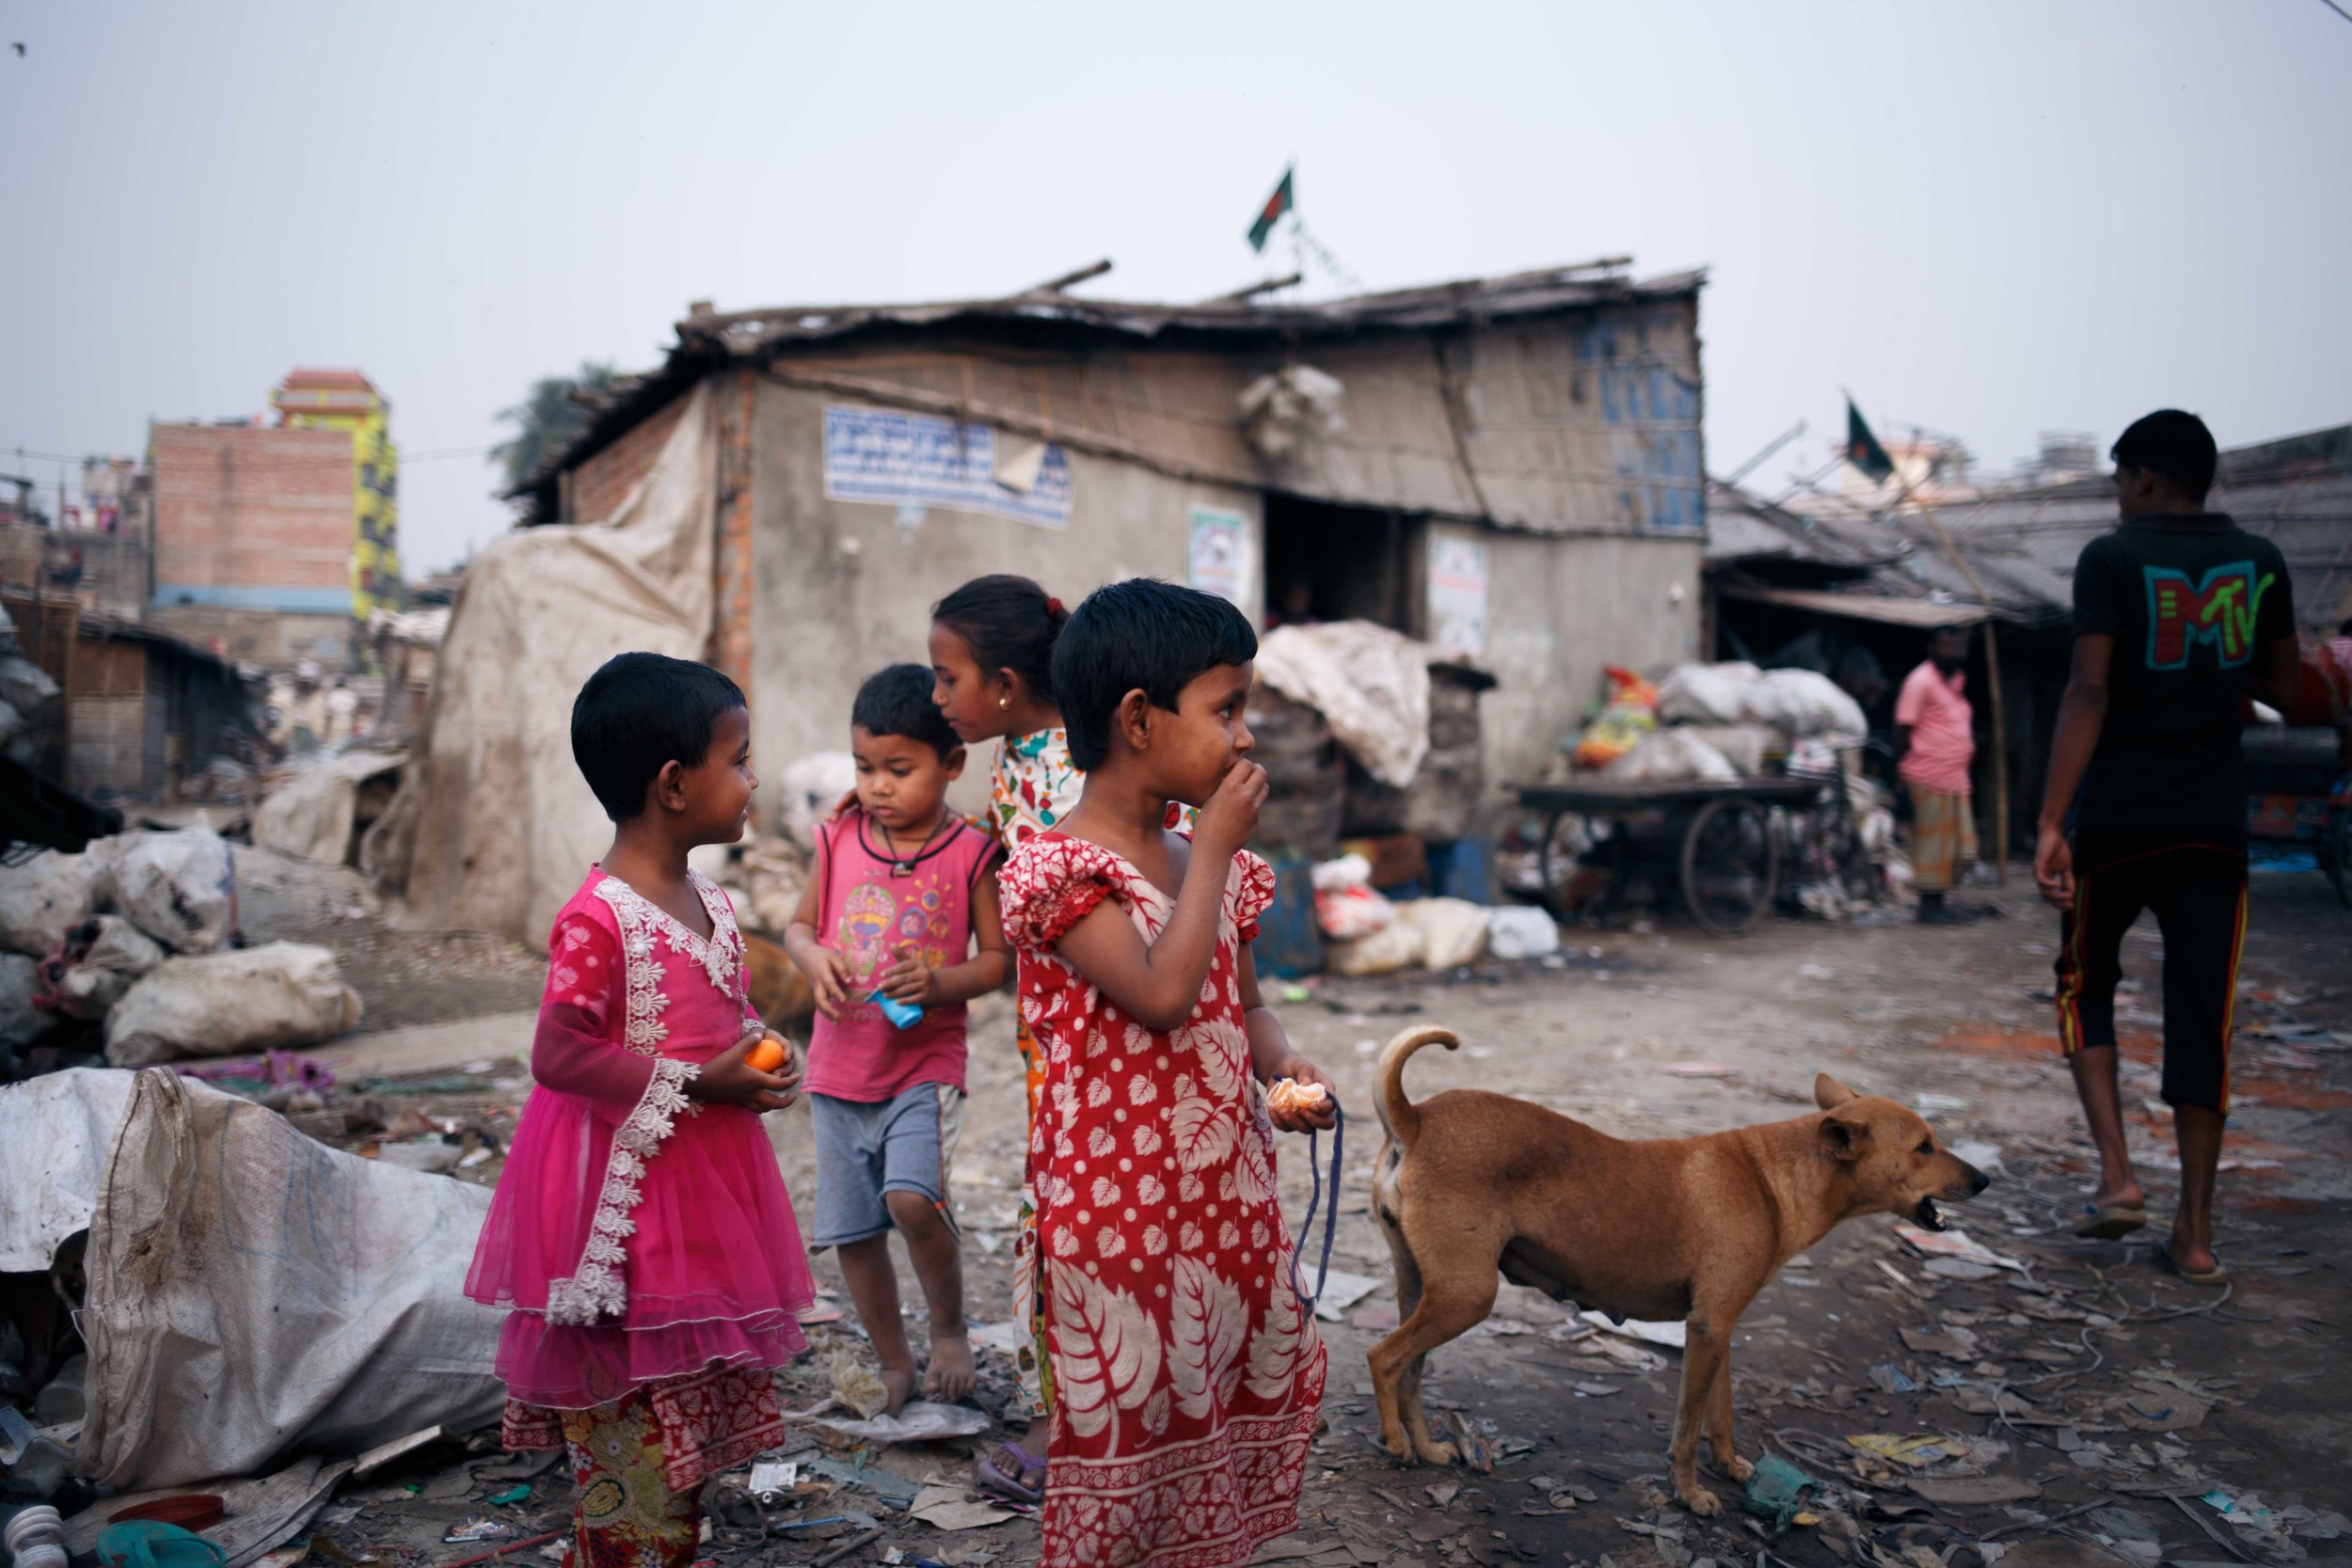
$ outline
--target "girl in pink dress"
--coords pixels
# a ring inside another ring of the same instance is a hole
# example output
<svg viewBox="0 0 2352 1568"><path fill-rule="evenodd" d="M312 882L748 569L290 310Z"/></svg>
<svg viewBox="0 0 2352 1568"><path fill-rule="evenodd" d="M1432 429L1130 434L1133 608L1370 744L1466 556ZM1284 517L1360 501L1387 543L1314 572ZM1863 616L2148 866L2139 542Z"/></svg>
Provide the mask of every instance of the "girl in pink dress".
<svg viewBox="0 0 2352 1568"><path fill-rule="evenodd" d="M782 1440L783 1425L771 1374L805 1348L796 1315L815 1295L791 1207L758 1115L796 1100L801 1068L791 1052L772 1073L746 1064L766 1033L749 1005L742 945L725 895L686 864L692 847L739 838L757 782L748 764L749 721L739 689L715 670L650 654L622 654L594 674L574 704L575 759L617 828L612 847L557 917L532 1060L534 1081L465 1287L474 1300L509 1309L495 1366L510 1390L503 1433L509 1449L567 1448L580 1496L565 1568L686 1568L697 1556L702 1481Z"/></svg>
<svg viewBox="0 0 2352 1568"><path fill-rule="evenodd" d="M1267 789L1243 721L1257 640L1232 605L1195 591L1140 578L1101 589L1073 612L1056 647L1052 679L1086 790L1078 810L1020 848L1001 879L1004 927L1019 955L1020 1010L1044 1053L1046 1084L1031 1141L1047 1350L1054 1382L1041 1568L1216 1568L1248 1560L1262 1542L1295 1528L1304 1462L1319 1417L1327 1354L1292 1285L1292 1246L1275 1196L1272 1132L1332 1125L1328 1080L1295 1052L1260 995L1249 946L1275 886L1269 867L1243 849ZM1321 1106L1269 1116L1263 1086L1283 1077L1324 1088ZM1190 839L1164 827L1172 802L1200 806Z"/></svg>

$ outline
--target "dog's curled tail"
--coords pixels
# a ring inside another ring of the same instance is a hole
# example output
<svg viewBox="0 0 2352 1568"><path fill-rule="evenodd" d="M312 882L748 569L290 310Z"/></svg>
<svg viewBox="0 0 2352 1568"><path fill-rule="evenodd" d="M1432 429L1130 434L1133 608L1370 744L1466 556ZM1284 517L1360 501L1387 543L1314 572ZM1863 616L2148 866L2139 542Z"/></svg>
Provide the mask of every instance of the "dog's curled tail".
<svg viewBox="0 0 2352 1568"><path fill-rule="evenodd" d="M1440 1026L1422 1026L1399 1033L1383 1050L1376 1067L1377 1112L1385 1131L1401 1144L1409 1145L1419 1132L1421 1117L1418 1107L1406 1097L1402 1085L1402 1070L1406 1060L1425 1045L1441 1042L1448 1050L1459 1049L1459 1037L1450 1029Z"/></svg>

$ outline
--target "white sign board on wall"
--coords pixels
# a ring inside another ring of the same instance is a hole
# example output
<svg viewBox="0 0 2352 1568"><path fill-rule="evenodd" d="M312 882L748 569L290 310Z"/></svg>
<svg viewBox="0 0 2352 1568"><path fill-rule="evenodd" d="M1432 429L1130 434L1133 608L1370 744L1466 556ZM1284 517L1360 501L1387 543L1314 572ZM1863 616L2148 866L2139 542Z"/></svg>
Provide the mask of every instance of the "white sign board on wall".
<svg viewBox="0 0 2352 1568"><path fill-rule="evenodd" d="M1194 588L1224 598L1248 613L1254 594L1253 551L1248 519L1238 513L1199 506L1191 508L1187 581Z"/></svg>
<svg viewBox="0 0 2352 1568"><path fill-rule="evenodd" d="M1000 467L996 434L987 425L883 409L828 404L823 420L823 471L826 496L831 499L906 506L931 506L993 514L1047 528L1067 529L1072 512L1072 475L1067 452L1057 444L1013 448Z"/></svg>
<svg viewBox="0 0 2352 1568"><path fill-rule="evenodd" d="M1428 541L1426 605L1430 641L1445 654L1476 659L1485 654L1487 635L1488 556L1485 544L1433 532Z"/></svg>

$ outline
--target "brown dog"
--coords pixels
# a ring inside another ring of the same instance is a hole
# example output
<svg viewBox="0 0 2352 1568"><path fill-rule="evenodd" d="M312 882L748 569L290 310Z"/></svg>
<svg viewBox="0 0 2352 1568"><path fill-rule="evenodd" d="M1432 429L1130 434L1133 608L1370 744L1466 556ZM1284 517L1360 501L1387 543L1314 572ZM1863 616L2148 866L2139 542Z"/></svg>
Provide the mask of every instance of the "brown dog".
<svg viewBox="0 0 2352 1568"><path fill-rule="evenodd" d="M1939 1229L1935 1201L1973 1198L1990 1179L1941 1148L1924 1119L1890 1100L1862 1096L1824 1074L1815 1080L1820 1115L1694 1137L1634 1142L1615 1139L1543 1107L1490 1092L1454 1089L1415 1105L1400 1086L1406 1059L1433 1041L1455 1050L1459 1039L1442 1027L1400 1033L1384 1050L1376 1072L1377 1109L1387 1136L1375 1165L1374 1212L1391 1247L1404 1322L1368 1353L1385 1444L1391 1455L1444 1465L1458 1453L1430 1434L1419 1392L1424 1356L1489 1315L1501 1277L1627 1319L1685 1321L1688 1338L1671 1460L1677 1494L1698 1515L1716 1515L1722 1503L1696 1480L1696 1446L1703 1427L1719 1467L1743 1482L1754 1468L1734 1452L1728 1351L1739 1316L1784 1262L1852 1216L1889 1212Z"/></svg>

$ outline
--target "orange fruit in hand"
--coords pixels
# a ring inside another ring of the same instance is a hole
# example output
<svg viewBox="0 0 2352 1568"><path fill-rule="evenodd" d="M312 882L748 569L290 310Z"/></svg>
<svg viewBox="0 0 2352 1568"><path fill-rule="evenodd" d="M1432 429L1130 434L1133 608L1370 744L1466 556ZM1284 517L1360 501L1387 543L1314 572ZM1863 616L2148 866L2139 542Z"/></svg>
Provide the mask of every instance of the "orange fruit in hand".
<svg viewBox="0 0 2352 1568"><path fill-rule="evenodd" d="M763 1037L745 1057L745 1064L755 1070L772 1073L785 1064L787 1053L785 1044L779 1037L771 1033Z"/></svg>

